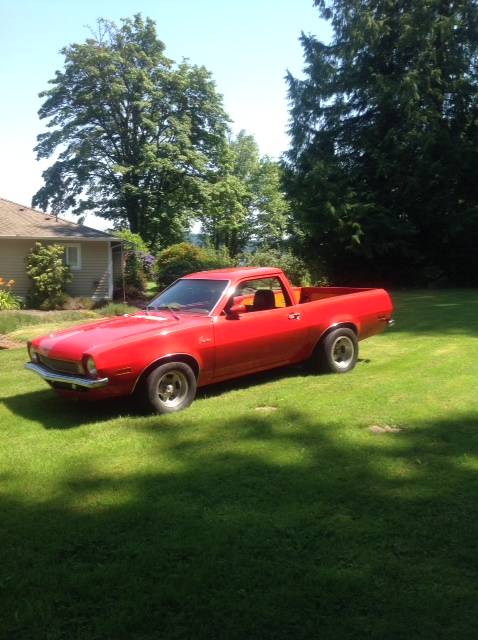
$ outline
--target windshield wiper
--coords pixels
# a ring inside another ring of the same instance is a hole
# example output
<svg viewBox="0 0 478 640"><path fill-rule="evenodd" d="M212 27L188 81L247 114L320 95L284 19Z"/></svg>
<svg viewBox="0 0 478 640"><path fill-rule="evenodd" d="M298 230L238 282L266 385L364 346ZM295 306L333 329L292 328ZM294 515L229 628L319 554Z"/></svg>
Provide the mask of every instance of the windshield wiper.
<svg viewBox="0 0 478 640"><path fill-rule="evenodd" d="M158 310L165 309L169 310L175 319L178 320L180 319L178 315L174 312L180 310L181 307L182 306L176 303L171 303L169 304L164 304L156 306L149 305L145 308L148 310Z"/></svg>

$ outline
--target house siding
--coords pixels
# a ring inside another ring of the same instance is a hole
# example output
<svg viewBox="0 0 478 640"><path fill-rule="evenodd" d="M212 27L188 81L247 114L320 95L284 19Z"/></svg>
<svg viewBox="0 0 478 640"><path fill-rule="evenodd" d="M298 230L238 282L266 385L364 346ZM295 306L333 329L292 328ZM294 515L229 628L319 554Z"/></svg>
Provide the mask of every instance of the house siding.
<svg viewBox="0 0 478 640"><path fill-rule="evenodd" d="M66 288L69 295L102 299L111 297L110 286L111 250L109 241L78 241L75 237L65 241L42 241L43 244L79 244L81 248L81 269L77 271L72 271L73 279ZM0 277L6 280L15 279L15 285L12 291L16 294L25 298L32 283L26 273L25 259L29 251L35 245L35 240L0 239Z"/></svg>

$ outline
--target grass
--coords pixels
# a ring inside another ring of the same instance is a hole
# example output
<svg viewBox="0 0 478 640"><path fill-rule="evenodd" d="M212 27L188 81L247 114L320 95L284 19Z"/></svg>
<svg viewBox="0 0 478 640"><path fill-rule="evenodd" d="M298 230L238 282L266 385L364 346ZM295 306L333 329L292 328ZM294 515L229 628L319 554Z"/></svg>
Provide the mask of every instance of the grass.
<svg viewBox="0 0 478 640"><path fill-rule="evenodd" d="M42 327L29 328L33 325L47 325L56 326L65 323L71 324L75 322L78 323L93 318L99 317L94 311L72 311L50 312L8 311L10 312L0 312L0 335L5 334L10 334L17 330L25 328L30 333L42 334Z"/></svg>
<svg viewBox="0 0 478 640"><path fill-rule="evenodd" d="M361 343L361 359L354 371L344 376L312 376L295 367L205 389L187 412L165 417L139 415L130 403L76 404L57 398L41 381L22 369L24 350L0 351L0 636L17 640L226 639L384 639L475 638L478 613L478 408L478 292L472 291L397 293L396 329ZM398 428L377 435L369 427Z"/></svg>
<svg viewBox="0 0 478 640"><path fill-rule="evenodd" d="M107 316L113 316L136 312L137 308L121 303L110 303L96 310L52 311L47 312L31 311L24 311L0 312L0 335L6 335L9 339L17 341L26 341L34 335L41 335L77 324Z"/></svg>

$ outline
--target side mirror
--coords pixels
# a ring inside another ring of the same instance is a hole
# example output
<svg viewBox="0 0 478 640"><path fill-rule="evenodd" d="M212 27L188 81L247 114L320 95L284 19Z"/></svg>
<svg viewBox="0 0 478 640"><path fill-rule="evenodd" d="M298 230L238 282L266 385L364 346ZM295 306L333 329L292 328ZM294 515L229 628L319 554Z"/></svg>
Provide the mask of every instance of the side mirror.
<svg viewBox="0 0 478 640"><path fill-rule="evenodd" d="M233 296L232 304L226 312L227 316L233 318L237 318L241 314L247 312L247 309L243 302L245 297L246 296Z"/></svg>

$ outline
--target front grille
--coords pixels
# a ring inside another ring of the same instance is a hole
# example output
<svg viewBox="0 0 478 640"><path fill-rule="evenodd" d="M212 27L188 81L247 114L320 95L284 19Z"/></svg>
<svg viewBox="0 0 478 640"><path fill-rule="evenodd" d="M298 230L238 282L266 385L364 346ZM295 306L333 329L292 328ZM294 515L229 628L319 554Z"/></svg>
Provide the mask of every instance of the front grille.
<svg viewBox="0 0 478 640"><path fill-rule="evenodd" d="M66 361L57 359L49 358L38 353L38 358L43 365L53 371L75 375L79 373L83 373L83 370L81 364L77 362Z"/></svg>

